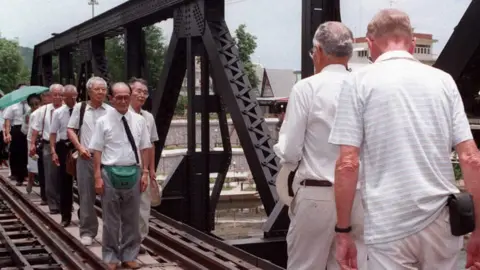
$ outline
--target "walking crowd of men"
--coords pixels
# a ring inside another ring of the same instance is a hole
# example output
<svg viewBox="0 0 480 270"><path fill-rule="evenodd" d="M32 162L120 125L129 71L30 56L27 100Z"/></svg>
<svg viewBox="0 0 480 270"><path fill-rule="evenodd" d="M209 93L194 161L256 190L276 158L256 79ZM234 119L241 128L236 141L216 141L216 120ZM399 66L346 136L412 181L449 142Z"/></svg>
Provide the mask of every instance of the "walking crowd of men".
<svg viewBox="0 0 480 270"><path fill-rule="evenodd" d="M9 145L9 154L2 153L2 158L9 157L11 178L20 187L27 179L27 193L32 192L32 186L37 184L40 188L41 205L47 205L51 215L61 214L61 226L67 227L71 225L73 208L73 180L77 182L80 208L78 212L81 243L86 246L92 245L93 239L97 236L99 224L94 206L97 194L101 196L103 222L102 257L111 269L116 269L120 262L124 267L133 269L140 268L135 258L145 251L140 249L141 243L148 233L148 225L151 203L151 189L158 189L155 172L153 143L159 139L153 115L141 109L149 95L146 80L133 77L128 84L121 82L111 85L109 94L106 81L99 77L91 77L86 84L89 101L77 103L77 90L74 85L51 84L47 93L29 95L27 100L7 107L1 112L4 120L3 129L3 143ZM105 103L108 93L110 104Z"/></svg>
<svg viewBox="0 0 480 270"><path fill-rule="evenodd" d="M315 74L296 83L292 90L278 140L274 148L282 166L277 178L277 188L282 199L289 206L290 226L287 236L288 270L337 269L401 270L413 269L424 270L456 270L465 235L471 232L466 249L466 268L480 270L480 153L473 138L460 93L453 78L447 73L422 63L414 58L415 41L409 17L406 13L395 9L386 9L377 13L368 25L366 38L373 63L350 73L348 63L353 53L353 36L351 31L341 22L327 22L320 25L313 38L313 47L310 53L315 69ZM456 186L451 160L453 148L458 155L467 192L461 193ZM293 173L293 197L283 187Z"/></svg>

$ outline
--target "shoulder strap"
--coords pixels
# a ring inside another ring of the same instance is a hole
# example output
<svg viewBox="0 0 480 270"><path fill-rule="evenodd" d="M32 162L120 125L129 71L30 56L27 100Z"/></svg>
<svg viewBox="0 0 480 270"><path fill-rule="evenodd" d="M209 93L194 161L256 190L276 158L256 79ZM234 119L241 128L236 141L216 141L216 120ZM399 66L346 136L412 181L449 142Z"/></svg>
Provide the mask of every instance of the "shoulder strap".
<svg viewBox="0 0 480 270"><path fill-rule="evenodd" d="M86 108L87 103L85 101L81 103L80 113L79 126L78 133L79 135L78 136L80 141L80 135L81 137L80 131L83 124L84 116Z"/></svg>
<svg viewBox="0 0 480 270"><path fill-rule="evenodd" d="M133 136L131 132L131 130L128 124L128 120L127 122L125 117L125 120L124 125L126 134L132 149L135 155L136 160L137 164L140 164L139 159L138 153L137 152L137 148L135 144L135 142Z"/></svg>

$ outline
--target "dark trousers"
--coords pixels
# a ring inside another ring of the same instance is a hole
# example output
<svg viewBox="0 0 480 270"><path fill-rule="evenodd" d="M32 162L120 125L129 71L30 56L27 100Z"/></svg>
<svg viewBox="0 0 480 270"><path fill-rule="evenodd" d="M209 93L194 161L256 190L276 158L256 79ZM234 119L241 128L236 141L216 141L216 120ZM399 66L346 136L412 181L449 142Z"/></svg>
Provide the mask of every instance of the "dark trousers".
<svg viewBox="0 0 480 270"><path fill-rule="evenodd" d="M41 154L38 159L37 161L38 171L38 175L37 173L38 180L40 187L40 193L42 201L45 202L47 201L45 189L45 174L43 158L43 154Z"/></svg>
<svg viewBox="0 0 480 270"><path fill-rule="evenodd" d="M26 135L21 132L21 128L20 124L15 126L12 126L11 130L11 134L12 140L10 144L10 159L9 157L10 163L11 173L15 178L18 183L24 183L25 178L28 174L27 168L28 160L28 149Z"/></svg>
<svg viewBox="0 0 480 270"><path fill-rule="evenodd" d="M72 216L73 196L73 177L66 172L66 162L67 156L69 149L65 141L60 141L56 143L56 152L59 158L60 166L57 171L60 194L60 212L62 217L62 221L70 221Z"/></svg>

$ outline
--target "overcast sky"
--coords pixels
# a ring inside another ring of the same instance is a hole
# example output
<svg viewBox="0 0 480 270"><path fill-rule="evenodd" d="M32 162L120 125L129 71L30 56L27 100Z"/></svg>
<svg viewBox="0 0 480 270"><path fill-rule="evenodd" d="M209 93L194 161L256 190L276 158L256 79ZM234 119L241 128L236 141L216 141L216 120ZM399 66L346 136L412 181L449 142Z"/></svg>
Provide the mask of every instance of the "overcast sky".
<svg viewBox="0 0 480 270"><path fill-rule="evenodd" d="M258 47L252 60L270 68L285 68L300 69L301 17L301 0L228 0L226 19L232 33L239 24L246 23L248 31L257 36ZM19 39L21 45L31 47L45 39L50 37L51 33L61 32L91 17L91 6L87 5L88 0L0 0L0 32L3 37ZM379 9L389 7L392 1L394 7L401 9L409 13L416 32L431 33L438 42L434 47L434 53L440 53L456 25L465 11L471 0L398 0L394 1L384 0L341 0L342 19L352 30L356 36L363 36L369 20ZM126 1L124 0L96 0L100 3L95 8L95 13L99 14ZM165 29L165 33L169 36L171 32L172 22L165 22L160 25Z"/></svg>

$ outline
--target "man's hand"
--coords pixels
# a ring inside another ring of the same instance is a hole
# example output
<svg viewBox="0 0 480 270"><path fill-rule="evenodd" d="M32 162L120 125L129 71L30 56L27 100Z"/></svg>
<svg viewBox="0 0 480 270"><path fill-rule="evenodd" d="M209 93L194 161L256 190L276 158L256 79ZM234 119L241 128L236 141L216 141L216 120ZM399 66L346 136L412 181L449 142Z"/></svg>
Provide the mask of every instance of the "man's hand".
<svg viewBox="0 0 480 270"><path fill-rule="evenodd" d="M142 174L141 180L141 184L140 186L141 192L144 192L146 189L148 185L149 177L148 171L144 171Z"/></svg>
<svg viewBox="0 0 480 270"><path fill-rule="evenodd" d="M84 147L82 145L78 151L81 158L85 160L90 160L91 158L91 153Z"/></svg>
<svg viewBox="0 0 480 270"><path fill-rule="evenodd" d="M155 170L150 170L149 175L150 173L150 181L152 182L156 182L156 174Z"/></svg>
<svg viewBox="0 0 480 270"><path fill-rule="evenodd" d="M33 141L30 145L30 150L29 148L30 152L29 150L29 156L32 157L36 154L36 146L34 142Z"/></svg>
<svg viewBox="0 0 480 270"><path fill-rule="evenodd" d="M98 176L95 176L95 190L98 195L103 195L104 189L104 183L102 177L101 179L101 174L100 176L96 175Z"/></svg>
<svg viewBox="0 0 480 270"><path fill-rule="evenodd" d="M10 143L12 139L10 134L9 133L5 135L4 136L4 140L6 144L9 144Z"/></svg>
<svg viewBox="0 0 480 270"><path fill-rule="evenodd" d="M342 270L357 270L357 250L354 241L352 237L349 233L336 233L336 258L337 262Z"/></svg>
<svg viewBox="0 0 480 270"><path fill-rule="evenodd" d="M57 153L53 151L52 152L52 161L56 166L60 166L60 165Z"/></svg>
<svg viewBox="0 0 480 270"><path fill-rule="evenodd" d="M468 269L475 270L480 270L480 232L479 230L475 230L471 235L468 241L468 242L466 250L467 255L466 266L464 266Z"/></svg>

